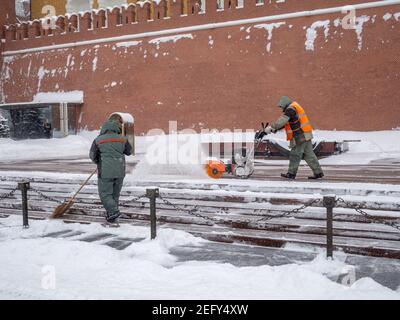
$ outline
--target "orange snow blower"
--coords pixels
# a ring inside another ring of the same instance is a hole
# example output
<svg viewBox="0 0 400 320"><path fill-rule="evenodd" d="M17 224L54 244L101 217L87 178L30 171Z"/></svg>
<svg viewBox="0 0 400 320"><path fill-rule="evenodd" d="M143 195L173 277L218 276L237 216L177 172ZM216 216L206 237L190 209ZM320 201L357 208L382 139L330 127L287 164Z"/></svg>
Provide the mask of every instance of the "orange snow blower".
<svg viewBox="0 0 400 320"><path fill-rule="evenodd" d="M216 179L218 179L222 177L222 174L226 172L226 166L224 162L220 160L210 160L206 163L205 168L206 172L209 177Z"/></svg>
<svg viewBox="0 0 400 320"><path fill-rule="evenodd" d="M220 179L224 173L232 174L236 177L242 179L247 179L253 174L254 170L254 155L255 151L266 134L264 129L270 124L266 123L267 124L262 123L262 129L256 132L255 135L254 142L250 150L243 149L239 151L234 153L231 160L229 159L225 162L221 160L209 160L205 165L205 170L208 176L214 179Z"/></svg>

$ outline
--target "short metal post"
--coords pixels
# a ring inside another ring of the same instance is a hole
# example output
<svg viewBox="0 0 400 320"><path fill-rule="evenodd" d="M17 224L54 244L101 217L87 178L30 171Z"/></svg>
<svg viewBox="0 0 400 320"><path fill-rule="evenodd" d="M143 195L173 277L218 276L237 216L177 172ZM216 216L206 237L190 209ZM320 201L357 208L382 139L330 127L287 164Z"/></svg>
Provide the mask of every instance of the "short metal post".
<svg viewBox="0 0 400 320"><path fill-rule="evenodd" d="M157 188L155 189L147 189L146 192L146 196L149 198L150 202L150 216L151 234L151 239L155 239L156 237L156 198L159 197L159 189Z"/></svg>
<svg viewBox="0 0 400 320"><path fill-rule="evenodd" d="M23 223L23 227L25 228L29 228L28 213L28 199L27 192L30 188L30 183L26 181L25 181L18 183L18 189L21 190L22 198L22 205Z"/></svg>
<svg viewBox="0 0 400 320"><path fill-rule="evenodd" d="M327 223L326 227L327 231L327 257L332 259L333 255L333 209L335 206L336 200L335 196L324 196L323 199L323 204L327 211L326 223Z"/></svg>

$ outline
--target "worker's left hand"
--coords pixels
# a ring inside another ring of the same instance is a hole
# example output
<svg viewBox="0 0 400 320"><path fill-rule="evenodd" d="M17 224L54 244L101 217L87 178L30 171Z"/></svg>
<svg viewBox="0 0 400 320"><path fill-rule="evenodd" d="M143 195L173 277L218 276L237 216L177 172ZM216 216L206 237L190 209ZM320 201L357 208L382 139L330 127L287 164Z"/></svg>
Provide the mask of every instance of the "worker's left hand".
<svg viewBox="0 0 400 320"><path fill-rule="evenodd" d="M274 133L274 131L271 126L269 126L265 128L264 131L266 134L271 134L273 131Z"/></svg>

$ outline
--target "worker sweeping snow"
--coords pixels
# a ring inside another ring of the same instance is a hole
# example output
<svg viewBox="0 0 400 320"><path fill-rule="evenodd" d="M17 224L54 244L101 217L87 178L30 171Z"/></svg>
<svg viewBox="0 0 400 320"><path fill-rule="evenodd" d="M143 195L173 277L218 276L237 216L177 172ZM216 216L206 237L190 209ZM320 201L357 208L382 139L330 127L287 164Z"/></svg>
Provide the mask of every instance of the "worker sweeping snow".
<svg viewBox="0 0 400 320"><path fill-rule="evenodd" d="M120 216L119 205L119 199L125 175L125 155L131 155L132 148L127 138L121 135L122 131L122 122L114 120L107 120L102 127L99 136L93 141L90 152L90 158L98 167L98 190L101 201L106 211L107 226L118 226L118 217Z"/></svg>
<svg viewBox="0 0 400 320"><path fill-rule="evenodd" d="M315 174L308 179L321 179L324 175L322 169L316 156L313 149L312 142L313 135L312 132L313 129L303 108L296 102L285 96L284 96L279 99L278 106L283 110L283 115L276 121L264 129L265 134L275 133L284 128L287 136L287 140L290 141L290 145L289 168L287 173L282 173L281 176L288 179L295 179L296 177L299 165L303 158Z"/></svg>

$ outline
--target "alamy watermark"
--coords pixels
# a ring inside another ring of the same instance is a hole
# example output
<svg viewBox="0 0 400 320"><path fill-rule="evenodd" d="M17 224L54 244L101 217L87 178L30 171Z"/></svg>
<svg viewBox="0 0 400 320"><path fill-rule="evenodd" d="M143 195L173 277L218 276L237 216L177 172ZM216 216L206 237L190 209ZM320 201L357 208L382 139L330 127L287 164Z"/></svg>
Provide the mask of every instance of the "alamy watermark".
<svg viewBox="0 0 400 320"><path fill-rule="evenodd" d="M42 267L41 272L42 272L41 285L42 289L47 290L55 290L56 288L56 271L55 266L51 265L46 265Z"/></svg>
<svg viewBox="0 0 400 320"><path fill-rule="evenodd" d="M45 15L43 19L41 20L42 22L42 28L46 30L51 29L53 30L57 28L56 21L56 9L54 6L50 5L45 5L44 7L43 5L41 12Z"/></svg>
<svg viewBox="0 0 400 320"><path fill-rule="evenodd" d="M341 24L343 29L348 30L356 29L356 10L354 6L350 5L346 6L345 5L342 9L342 13L346 15L342 18L342 22Z"/></svg>
<svg viewBox="0 0 400 320"><path fill-rule="evenodd" d="M171 165L191 165L204 164L208 159L213 158L219 159L223 158L227 159L231 159L238 154L242 154L246 150L251 150L254 143L254 129L240 130L242 129L233 130L225 128L220 130L214 129L203 129L198 132L193 129L187 128L178 131L177 121L169 121L168 133L161 129L152 129L148 131L145 137L146 141L145 160L150 165L162 164Z"/></svg>

